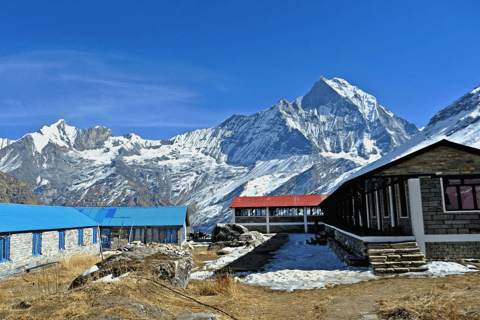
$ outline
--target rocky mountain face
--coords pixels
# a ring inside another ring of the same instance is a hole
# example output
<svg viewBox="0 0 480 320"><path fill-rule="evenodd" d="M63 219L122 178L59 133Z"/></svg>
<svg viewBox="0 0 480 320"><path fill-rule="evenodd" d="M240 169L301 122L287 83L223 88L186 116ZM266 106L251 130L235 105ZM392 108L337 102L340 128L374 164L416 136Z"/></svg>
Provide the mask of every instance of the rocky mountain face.
<svg viewBox="0 0 480 320"><path fill-rule="evenodd" d="M320 78L306 95L291 102L283 99L269 109L247 116L234 115L215 127L190 132L167 140L145 140L133 134L115 137L109 129L99 126L84 130L69 126L62 120L0 148L0 170L27 182L41 201L48 204L76 206L121 206L188 205L196 212L191 218L193 225L208 231L218 222L230 221L231 217L228 207L234 196L276 194L306 194L319 191L325 184L338 179L344 174L376 160L417 134L418 130L414 125L394 115L379 104L374 97L338 77L331 80Z"/></svg>
<svg viewBox="0 0 480 320"><path fill-rule="evenodd" d="M22 181L8 175L0 171L0 203L6 203L29 204L40 204L34 194L30 186L26 183Z"/></svg>

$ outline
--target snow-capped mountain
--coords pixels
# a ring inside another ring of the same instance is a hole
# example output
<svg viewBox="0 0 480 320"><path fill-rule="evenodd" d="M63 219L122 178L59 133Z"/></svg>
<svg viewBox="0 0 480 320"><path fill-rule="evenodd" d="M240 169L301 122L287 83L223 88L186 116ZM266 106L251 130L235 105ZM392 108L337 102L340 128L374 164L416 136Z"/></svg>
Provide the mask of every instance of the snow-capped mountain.
<svg viewBox="0 0 480 320"><path fill-rule="evenodd" d="M0 138L0 149L1 149L9 145L15 141L13 141L12 140L5 138Z"/></svg>
<svg viewBox="0 0 480 320"><path fill-rule="evenodd" d="M62 120L0 148L0 170L29 183L41 201L48 204L79 206L189 205L195 212L190 221L196 226L208 230L217 222L229 221L231 217L227 208L234 196L275 194L312 193L343 174L376 160L418 133L418 129L381 106L374 97L338 78L328 80L322 77L317 81L309 92L291 103L284 99L268 109L248 116L234 115L217 126L180 135L168 140L145 140L133 134L117 137L108 129L100 126L84 130L69 126Z"/></svg>

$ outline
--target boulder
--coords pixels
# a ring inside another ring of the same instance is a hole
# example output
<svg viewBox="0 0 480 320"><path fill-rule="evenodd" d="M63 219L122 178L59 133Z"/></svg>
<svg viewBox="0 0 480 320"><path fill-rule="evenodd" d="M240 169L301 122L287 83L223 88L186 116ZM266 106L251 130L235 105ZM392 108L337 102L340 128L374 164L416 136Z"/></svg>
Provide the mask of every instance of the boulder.
<svg viewBox="0 0 480 320"><path fill-rule="evenodd" d="M248 232L248 229L238 224L230 223L232 224L217 224L217 225L212 232L211 239L212 237L212 242L227 241L232 241L239 240L240 235Z"/></svg>
<svg viewBox="0 0 480 320"><path fill-rule="evenodd" d="M186 287L188 283L190 274L193 264L193 258L190 250L166 245L158 247L148 246L150 247L136 246L129 247L127 251L111 256L100 262L76 278L72 283L68 289L72 289L82 285L90 281L95 281L107 279L114 280L132 272L139 276L147 276L153 274L162 279L177 287Z"/></svg>
<svg viewBox="0 0 480 320"><path fill-rule="evenodd" d="M265 238L264 238L263 234L257 231L250 231L246 233L240 235L239 240L242 241L246 241L249 246L251 246L256 247L265 242Z"/></svg>

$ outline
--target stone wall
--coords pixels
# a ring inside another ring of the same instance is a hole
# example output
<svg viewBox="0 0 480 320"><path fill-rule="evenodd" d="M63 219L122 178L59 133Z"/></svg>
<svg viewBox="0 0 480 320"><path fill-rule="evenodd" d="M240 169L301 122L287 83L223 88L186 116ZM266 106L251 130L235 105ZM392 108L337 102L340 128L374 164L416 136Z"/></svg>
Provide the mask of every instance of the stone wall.
<svg viewBox="0 0 480 320"><path fill-rule="evenodd" d="M59 250L59 235L58 230L48 231L35 231L41 234L41 254L37 256L32 256L33 242L33 232L14 233L9 235L3 234L0 236L9 236L10 240L10 250L9 261L4 262L0 262L0 273L12 269L20 268L36 262L36 266L59 261L64 258L82 254L100 254L99 239L97 239L97 244L93 244L93 228L84 228L83 241L83 246L78 246L78 229L71 229L65 230L65 250Z"/></svg>
<svg viewBox="0 0 480 320"><path fill-rule="evenodd" d="M304 225L280 225L270 224L270 232L273 233L304 233L305 231ZM251 229L247 226L248 229L250 230Z"/></svg>
<svg viewBox="0 0 480 320"><path fill-rule="evenodd" d="M266 223L266 216L235 216L235 223Z"/></svg>
<svg viewBox="0 0 480 320"><path fill-rule="evenodd" d="M345 249L357 255L362 258L367 258L367 243L354 237L350 236L335 229L325 224L325 233L333 233L333 239L338 243Z"/></svg>
<svg viewBox="0 0 480 320"><path fill-rule="evenodd" d="M480 242L425 242L426 250L426 254L427 258L431 259L460 258L471 258L480 259Z"/></svg>
<svg viewBox="0 0 480 320"><path fill-rule="evenodd" d="M456 149L443 146L440 146L429 151L403 162L391 168L381 171L373 176L390 176L416 174L433 174L437 172L442 172L442 174L456 175L471 174L477 174L480 170L480 156L471 153Z"/></svg>
<svg viewBox="0 0 480 320"><path fill-rule="evenodd" d="M443 206L442 193L440 177L421 177L420 182L422 201L422 205L425 233L426 234L480 234L480 213L464 211L460 212L445 212Z"/></svg>

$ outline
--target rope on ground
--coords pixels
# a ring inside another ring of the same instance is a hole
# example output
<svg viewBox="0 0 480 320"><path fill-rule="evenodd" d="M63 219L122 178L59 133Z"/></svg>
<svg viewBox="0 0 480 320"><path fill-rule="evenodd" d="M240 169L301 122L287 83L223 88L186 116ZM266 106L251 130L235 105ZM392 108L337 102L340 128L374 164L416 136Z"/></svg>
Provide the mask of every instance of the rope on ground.
<svg viewBox="0 0 480 320"><path fill-rule="evenodd" d="M210 305L206 304L195 299L179 292L174 290L171 288L163 284L152 279L141 277L132 277L134 278L146 280L151 281L177 294L187 298L199 304L207 307L212 308L222 313L235 320L239 320L240 319L236 318L235 317L220 309Z"/></svg>

